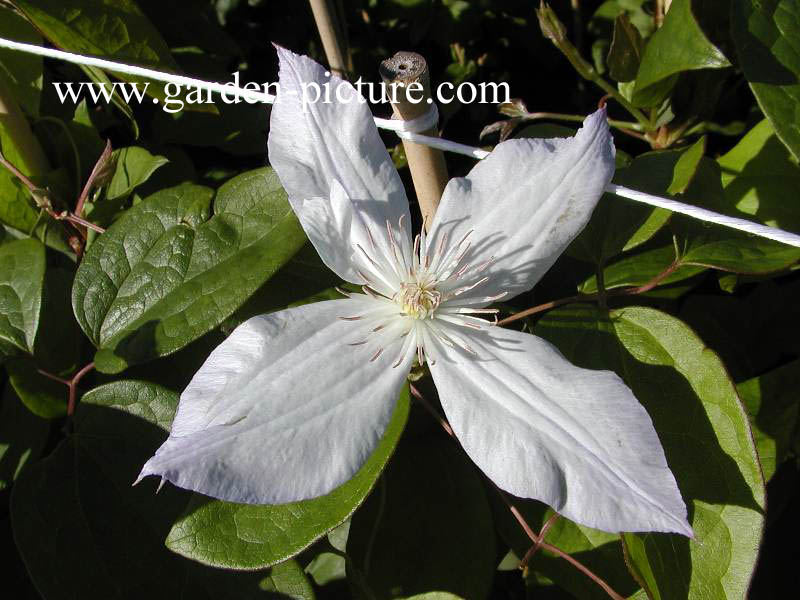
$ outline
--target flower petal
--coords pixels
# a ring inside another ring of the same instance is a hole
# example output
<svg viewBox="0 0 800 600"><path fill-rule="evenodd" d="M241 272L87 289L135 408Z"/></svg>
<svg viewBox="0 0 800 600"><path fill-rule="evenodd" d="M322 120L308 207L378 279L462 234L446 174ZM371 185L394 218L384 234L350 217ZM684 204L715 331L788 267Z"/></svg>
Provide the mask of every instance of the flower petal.
<svg viewBox="0 0 800 600"><path fill-rule="evenodd" d="M575 522L606 531L667 531L693 535L686 519L686 509L649 416L620 378L612 372L587 370L572 365L548 342L529 334L494 327L485 332L464 335L479 358L438 344L431 369L443 407L456 435L471 458L499 487L518 496L539 499Z"/></svg>
<svg viewBox="0 0 800 600"><path fill-rule="evenodd" d="M369 300L344 300L315 303L253 318L242 324L214 351L183 393L170 437L144 466L140 477L157 474L181 487L228 501L257 504L290 502L324 495L351 478L374 450L390 419L397 396L413 361L413 349L409 349L397 369L392 367L399 357L393 352L385 352L371 362L370 349L346 345L364 337L370 328L341 318L370 307Z"/></svg>
<svg viewBox="0 0 800 600"><path fill-rule="evenodd" d="M507 299L532 288L587 223L596 204L614 172L614 146L607 124L605 110L601 109L589 116L575 136L567 139L513 139L498 144L489 156L474 167L467 177L452 179L445 190L428 238L428 249L436 249L445 233L451 241L459 240L472 229L470 252L465 258L474 268L493 258L492 263L482 271L463 275L465 284L489 276L487 282L464 296L486 298L507 291Z"/></svg>
<svg viewBox="0 0 800 600"><path fill-rule="evenodd" d="M338 213L339 208L350 209L350 203L335 205L330 202L332 181L338 181L357 210L373 231L384 232L388 220L398 239L402 239L397 222L403 217L408 230L410 220L407 198L399 176L380 138L372 116L363 98L351 84L334 76L326 76L324 68L312 60L278 47L280 92L271 112L268 143L269 159L288 194L289 200L303 227L325 264L345 280L355 283L362 283L350 262L353 250L350 240L350 212ZM410 244L409 232L404 232L406 239L405 244Z"/></svg>

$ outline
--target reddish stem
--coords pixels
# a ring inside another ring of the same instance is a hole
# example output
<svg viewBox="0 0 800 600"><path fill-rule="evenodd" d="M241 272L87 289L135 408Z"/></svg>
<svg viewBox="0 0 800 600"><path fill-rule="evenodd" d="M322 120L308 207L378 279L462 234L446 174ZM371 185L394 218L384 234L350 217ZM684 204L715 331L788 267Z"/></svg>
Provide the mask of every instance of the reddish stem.
<svg viewBox="0 0 800 600"><path fill-rule="evenodd" d="M539 541L533 544L521 561L519 567L524 568L529 562L541 546L544 541L545 535L554 522L557 520L560 515L558 513L554 513L545 523L539 533L538 538Z"/></svg>
<svg viewBox="0 0 800 600"><path fill-rule="evenodd" d="M447 434L455 439L455 434L448 422L436 411L413 384L409 385L411 393L420 403L437 421Z"/></svg>
<svg viewBox="0 0 800 600"><path fill-rule="evenodd" d="M99 171L103 168L111 155L112 150L110 140L107 141L103 151L95 164L89 177L86 182L78 199L73 214L78 217L82 217L85 202L97 176Z"/></svg>
<svg viewBox="0 0 800 600"><path fill-rule="evenodd" d="M598 299L598 294L588 294L586 295L578 295L551 301L524 310L498 321L497 325L502 326L522 318L566 304L577 302L592 302Z"/></svg>
<svg viewBox="0 0 800 600"><path fill-rule="evenodd" d="M94 368L94 362L91 362L75 373L71 379L65 379L50 373L42 369L38 369L38 372L44 376L63 384L68 387L68 393L67 416L73 416L77 400L77 385L84 376Z"/></svg>
<svg viewBox="0 0 800 600"><path fill-rule="evenodd" d="M99 233L104 233L105 229L78 216L74 214L66 211L54 216L58 220L65 220L73 224L77 224L95 231ZM85 238L85 233L79 229L80 234Z"/></svg>
<svg viewBox="0 0 800 600"><path fill-rule="evenodd" d="M594 293L592 294L581 294L544 303L519 312L498 321L497 325L502 326L525 317L563 305L575 302L592 302L599 299L599 294ZM655 288L666 278L681 266L681 262L677 259L647 283L640 286L608 291L605 293L606 297L635 295L647 292Z"/></svg>
<svg viewBox="0 0 800 600"><path fill-rule="evenodd" d="M625 598L616 592L601 578L595 574L588 568L573 557L560 549L546 542L541 542L540 547L558 556L571 564L591 579L606 592L609 596L615 600L625 600Z"/></svg>

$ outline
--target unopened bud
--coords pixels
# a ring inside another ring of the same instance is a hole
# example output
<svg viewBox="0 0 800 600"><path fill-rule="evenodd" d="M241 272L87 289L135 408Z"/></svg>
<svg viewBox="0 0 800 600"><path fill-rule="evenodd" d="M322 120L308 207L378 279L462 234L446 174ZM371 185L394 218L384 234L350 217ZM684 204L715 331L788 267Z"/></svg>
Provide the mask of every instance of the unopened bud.
<svg viewBox="0 0 800 600"><path fill-rule="evenodd" d="M549 5L542 1L536 12L543 35L558 46L566 39L566 29Z"/></svg>

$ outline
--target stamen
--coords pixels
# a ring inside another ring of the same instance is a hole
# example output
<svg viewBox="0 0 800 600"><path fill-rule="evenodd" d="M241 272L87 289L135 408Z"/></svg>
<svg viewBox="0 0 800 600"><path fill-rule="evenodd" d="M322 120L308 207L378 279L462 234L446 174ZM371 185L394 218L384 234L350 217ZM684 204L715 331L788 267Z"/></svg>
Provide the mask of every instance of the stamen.
<svg viewBox="0 0 800 600"><path fill-rule="evenodd" d="M358 342L356 342L348 343L349 346L357 346L366 344L368 340L366 339L363 340Z"/></svg>
<svg viewBox="0 0 800 600"><path fill-rule="evenodd" d="M483 263L482 263L476 267L475 272L475 273L479 273L486 269L489 265L491 265L495 258L496 257L492 256L488 260Z"/></svg>
<svg viewBox="0 0 800 600"><path fill-rule="evenodd" d="M375 246L374 239L370 230L369 226L365 226L365 227L370 244L371 247L374 252L375 250Z"/></svg>
<svg viewBox="0 0 800 600"><path fill-rule="evenodd" d="M373 362L378 359L378 357L382 354L383 350L383 348L381 348L370 358L369 362Z"/></svg>
<svg viewBox="0 0 800 600"><path fill-rule="evenodd" d="M441 254L446 243L448 238L448 232L445 232L442 236L438 247L436 251L436 255L441 255Z"/></svg>
<svg viewBox="0 0 800 600"><path fill-rule="evenodd" d="M407 270L407 266L405 263L405 257L400 255L402 254L395 239L390 222L387 218L386 223L386 228L393 255L398 266L402 264L403 269L399 270L395 269L397 276L402 279L403 271Z"/></svg>
<svg viewBox="0 0 800 600"><path fill-rule="evenodd" d="M494 296L488 296L484 298L485 303L486 302L493 302L503 298L508 295L508 291L506 291Z"/></svg>
<svg viewBox="0 0 800 600"><path fill-rule="evenodd" d="M380 270L380 266L370 256L363 248L360 244L356 244L357 247L364 255L376 269Z"/></svg>
<svg viewBox="0 0 800 600"><path fill-rule="evenodd" d="M471 290L480 285L488 281L489 277L485 277L480 280L468 286L463 287L456 290L451 294L454 296L458 296L466 292Z"/></svg>
<svg viewBox="0 0 800 600"><path fill-rule="evenodd" d="M359 320L363 318L363 316L351 316L347 317L342 316L338 317L340 320L349 321L354 321Z"/></svg>
<svg viewBox="0 0 800 600"><path fill-rule="evenodd" d="M372 285L372 281L360 270L356 269L357 274L364 280L367 285Z"/></svg>
<svg viewBox="0 0 800 600"><path fill-rule="evenodd" d="M481 330L482 328L480 324L469 321L470 318L474 319L488 325L489 323L483 320L472 317L463 317L459 318L446 314L440 314L437 318L441 320L455 325L468 327L477 330Z"/></svg>
<svg viewBox="0 0 800 600"><path fill-rule="evenodd" d="M348 298L352 297L352 296L349 292L345 291L338 287L333 288L339 293Z"/></svg>

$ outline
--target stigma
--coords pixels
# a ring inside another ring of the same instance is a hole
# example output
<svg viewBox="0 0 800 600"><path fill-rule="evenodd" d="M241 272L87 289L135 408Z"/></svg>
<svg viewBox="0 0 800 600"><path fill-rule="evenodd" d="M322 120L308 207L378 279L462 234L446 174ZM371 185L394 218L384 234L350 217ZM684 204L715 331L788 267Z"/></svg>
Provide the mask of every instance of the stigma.
<svg viewBox="0 0 800 600"><path fill-rule="evenodd" d="M403 313L408 316L418 319L433 318L435 312L441 303L443 294L432 286L412 281L401 283L401 288L399 293L395 297L397 302L400 306Z"/></svg>
<svg viewBox="0 0 800 600"><path fill-rule="evenodd" d="M371 345L374 349L371 361L377 360L386 350L398 353L398 359L393 366L398 366L410 350L415 347L418 364L435 363L434 346L456 347L470 354L476 354L468 342L469 333L486 329L497 322L498 309L484 308L486 304L504 297L506 292L491 297L480 293L480 289L490 278L483 273L493 263L493 257L480 263L470 260L472 229L453 244L446 232L440 235L435 244L428 246L424 228L411 245L401 217L395 232L389 222L385 222L385 245L375 244L376 234L366 229L367 247L355 243L356 271L362 279L362 292L376 302L373 307L360 314L339 317L347 321L360 321L370 325L368 336L349 344L353 346ZM346 297L363 296L342 291ZM485 317L494 317L494 323Z"/></svg>

